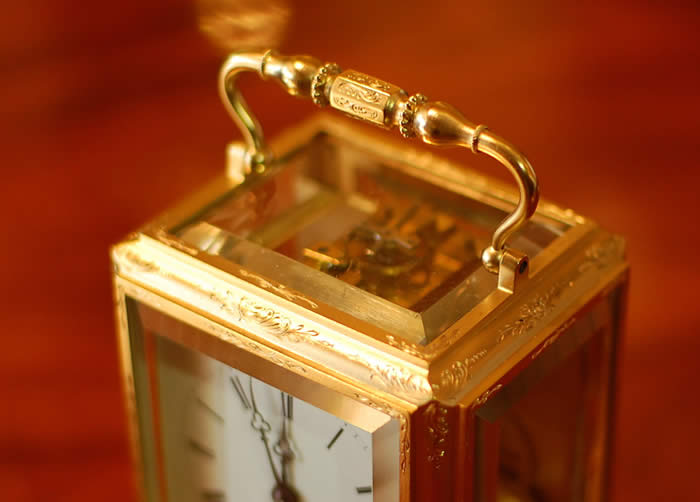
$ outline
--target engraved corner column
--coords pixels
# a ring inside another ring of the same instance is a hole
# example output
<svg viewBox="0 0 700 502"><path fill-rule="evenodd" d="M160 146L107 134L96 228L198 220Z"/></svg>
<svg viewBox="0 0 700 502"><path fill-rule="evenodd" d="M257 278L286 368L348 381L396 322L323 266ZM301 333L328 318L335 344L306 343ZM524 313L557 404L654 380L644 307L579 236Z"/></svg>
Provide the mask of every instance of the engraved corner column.
<svg viewBox="0 0 700 502"><path fill-rule="evenodd" d="M331 106L353 117L381 126L391 128L394 124L398 104L403 102L407 96L404 90L397 86L353 70L349 70L341 73L334 78L330 91L329 101Z"/></svg>

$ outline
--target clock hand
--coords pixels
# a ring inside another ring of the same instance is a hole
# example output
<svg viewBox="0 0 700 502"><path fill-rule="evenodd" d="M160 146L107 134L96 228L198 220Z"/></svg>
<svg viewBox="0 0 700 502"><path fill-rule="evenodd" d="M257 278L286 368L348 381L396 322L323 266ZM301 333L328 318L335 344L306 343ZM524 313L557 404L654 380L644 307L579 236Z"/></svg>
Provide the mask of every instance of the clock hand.
<svg viewBox="0 0 700 502"><path fill-rule="evenodd" d="M283 421L281 433L279 439L275 445L274 452L280 456L281 460L282 482L277 485L273 491L273 500L276 502L298 502L298 496L288 481L290 466L295 456L291 448L287 430L289 421L292 415L292 397L281 391Z"/></svg>
<svg viewBox="0 0 700 502"><path fill-rule="evenodd" d="M258 409L254 394L252 377L249 381L249 386L251 401L253 412L250 424L254 430L260 433L260 436L265 448L270 466L274 477L278 484L282 481L275 466L271 452L267 435L271 430L271 426L265 419Z"/></svg>
<svg viewBox="0 0 700 502"><path fill-rule="evenodd" d="M288 395L281 391L282 409L283 418L282 423L282 428L279 440L275 443L274 452L281 457L282 482L287 485L288 481L288 476L290 464L294 460L295 456L290 443L287 430L288 426L288 422L291 418L292 414L292 396Z"/></svg>
<svg viewBox="0 0 700 502"><path fill-rule="evenodd" d="M267 436L271 429L270 424L265 419L258 409L254 394L252 377L249 381L250 399L253 411L253 415L250 423L252 428L258 432L264 445L270 467L276 482L276 484L272 492L273 502L298 502L298 497L293 489L280 476L275 465ZM283 459L282 467L285 471L285 464Z"/></svg>

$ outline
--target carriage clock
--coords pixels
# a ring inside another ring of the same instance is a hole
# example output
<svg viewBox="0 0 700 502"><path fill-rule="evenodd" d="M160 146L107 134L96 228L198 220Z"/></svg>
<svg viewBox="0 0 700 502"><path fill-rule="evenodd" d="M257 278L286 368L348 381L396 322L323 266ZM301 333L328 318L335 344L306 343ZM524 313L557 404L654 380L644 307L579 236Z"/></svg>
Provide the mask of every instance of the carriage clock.
<svg viewBox="0 0 700 502"><path fill-rule="evenodd" d="M223 102L245 139L228 145L226 173L112 249L120 350L135 460L144 499L151 502L524 502L597 501L606 499L611 448L616 353L624 310L628 272L623 240L572 211L539 201L538 183L530 163L511 145L484 126L471 123L453 108L367 75L306 56L285 57L272 50L232 53L220 71L219 88ZM434 156L333 116L318 116L268 143L235 83L246 70L277 82L292 95L312 98L314 103L437 146L460 146L489 155L507 167L517 181L517 190Z"/></svg>

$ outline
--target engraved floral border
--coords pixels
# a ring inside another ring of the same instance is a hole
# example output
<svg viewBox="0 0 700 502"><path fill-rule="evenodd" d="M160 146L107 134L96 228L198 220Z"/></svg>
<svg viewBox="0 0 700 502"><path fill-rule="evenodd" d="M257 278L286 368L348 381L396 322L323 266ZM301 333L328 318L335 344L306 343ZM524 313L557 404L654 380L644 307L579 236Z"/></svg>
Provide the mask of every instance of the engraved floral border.
<svg viewBox="0 0 700 502"><path fill-rule="evenodd" d="M432 388L434 392L442 391L452 393L456 392L472 379L472 369L475 364L486 357L508 338L520 337L529 332L544 318L554 310L563 294L569 289L587 272L592 269L601 270L609 266L612 262L621 258L624 252L624 240L618 236L613 236L589 247L585 253L585 259L575 270L567 280L561 280L545 291L520 307L520 315L518 319L503 326L498 330L498 336L492 344L465 358L454 362L447 368L440 372L439 383L433 383ZM453 342L456 334L441 342L444 344ZM558 331L557 337L562 332Z"/></svg>
<svg viewBox="0 0 700 502"><path fill-rule="evenodd" d="M145 272L154 274L179 283L192 290L204 295L216 303L227 318L235 317L238 325L243 324L260 329L266 334L288 343L294 344L301 343L329 351L365 368L368 372L368 381L377 384L384 390L402 398L417 402L428 399L432 391L426 378L403 367L376 357L371 357L352 349L344 344L340 345L333 342L317 330L295 322L288 316L276 309L263 304L251 295L236 295L227 289L223 290L188 278L181 270L174 274L166 267L160 266L153 261L146 259L136 252L129 250L124 253L127 263Z"/></svg>

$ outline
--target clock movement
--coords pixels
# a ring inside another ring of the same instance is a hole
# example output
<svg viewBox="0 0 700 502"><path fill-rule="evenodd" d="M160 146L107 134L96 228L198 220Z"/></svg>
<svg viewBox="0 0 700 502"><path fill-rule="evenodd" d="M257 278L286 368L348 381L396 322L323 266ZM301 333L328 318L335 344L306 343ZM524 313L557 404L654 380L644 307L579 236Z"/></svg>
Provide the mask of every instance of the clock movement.
<svg viewBox="0 0 700 502"><path fill-rule="evenodd" d="M539 188L532 166L513 146L482 125L472 124L453 108L370 76L305 56L284 57L271 50L231 54L220 71L220 91L224 105L243 132L244 141L228 145L226 172L112 248L120 352L135 462L144 500L155 502L329 502L420 502L437 501L510 502L601 501L607 497L617 352L625 304L628 270L623 241L574 211L539 201ZM279 83L290 93L385 128L397 127L403 136L439 146L459 146L494 157L514 174L517 190L382 134L327 114L298 125L268 143L237 87L238 74L249 71Z"/></svg>

